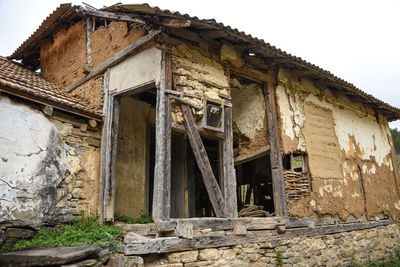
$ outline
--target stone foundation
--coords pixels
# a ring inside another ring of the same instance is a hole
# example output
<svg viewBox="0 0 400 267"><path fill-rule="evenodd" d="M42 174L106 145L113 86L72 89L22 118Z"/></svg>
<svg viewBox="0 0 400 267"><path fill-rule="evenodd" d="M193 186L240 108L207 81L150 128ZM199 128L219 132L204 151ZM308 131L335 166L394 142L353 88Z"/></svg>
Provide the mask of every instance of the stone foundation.
<svg viewBox="0 0 400 267"><path fill-rule="evenodd" d="M309 237L296 237L291 239L254 244L250 244L227 247L205 249L189 251L170 253L158 256L152 255L143 256L145 266L189 266L193 267L198 266L342 266L351 265L353 261L360 263L366 263L370 261L385 262L396 256L396 252L400 249L400 229L398 225L392 224L391 225L364 230L328 235ZM278 254L282 255L281 265L278 258Z"/></svg>

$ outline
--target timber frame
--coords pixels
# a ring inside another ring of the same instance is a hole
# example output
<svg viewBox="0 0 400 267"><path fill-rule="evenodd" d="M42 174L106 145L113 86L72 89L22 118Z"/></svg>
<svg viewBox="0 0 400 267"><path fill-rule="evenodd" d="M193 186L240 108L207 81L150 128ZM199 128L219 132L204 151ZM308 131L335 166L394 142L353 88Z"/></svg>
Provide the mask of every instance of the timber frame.
<svg viewBox="0 0 400 267"><path fill-rule="evenodd" d="M222 168L223 178L220 186L215 178L206 152L200 136L200 130L194 120L191 109L196 107L176 96L185 94L174 78L173 74L172 53L162 45L157 45L162 51L160 84L157 89L156 108L156 143L152 215L156 221L170 220L171 205L170 201L171 189L171 99L178 100L183 114L185 130L197 163L201 172L206 189L214 210L217 217L226 217L233 218L238 217L236 189L236 178L234 166L233 147L232 114L232 105L229 99L224 100L223 125L224 133L218 134L222 140ZM88 76L67 88L66 91L71 91L81 84L105 71L104 86L104 110L105 118L102 136L100 194L100 201L99 210L102 221L113 221L115 185L115 166L118 130L120 92L116 94L109 92L109 68L120 62L126 57L135 53L141 49L155 44L154 40L161 34L161 43L169 38L160 29L151 31L146 35L117 54L112 58L88 74ZM276 88L269 72L261 75L235 68L224 63L228 76L232 73L257 82L264 85L264 98L266 106L266 115L268 130L269 147L266 151L270 153L270 157L272 169L273 193L276 216L286 217L288 213L283 174L281 143L278 130L279 128L277 116L275 94Z"/></svg>

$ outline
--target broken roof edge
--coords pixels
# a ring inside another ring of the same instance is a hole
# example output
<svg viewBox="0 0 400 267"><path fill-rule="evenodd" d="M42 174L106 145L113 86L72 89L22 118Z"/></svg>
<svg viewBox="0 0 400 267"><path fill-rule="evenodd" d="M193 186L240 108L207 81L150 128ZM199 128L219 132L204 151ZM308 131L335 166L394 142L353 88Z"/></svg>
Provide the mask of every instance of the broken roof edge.
<svg viewBox="0 0 400 267"><path fill-rule="evenodd" d="M0 93L3 93L15 96L37 103L51 106L60 110L84 117L101 121L103 117L102 113L97 111L77 98L64 92L58 87L37 74L25 68L18 63L1 56L0 57Z"/></svg>
<svg viewBox="0 0 400 267"><path fill-rule="evenodd" d="M288 59L298 64L322 78L327 82L332 82L338 87L355 95L361 98L361 101L373 105L373 109L383 114L387 117L388 121L392 121L400 119L400 108L395 107L361 90L354 85L336 76L330 72L300 58L292 55L266 42L262 39L259 39L236 29L226 26L222 23L218 23L215 19L201 19L177 12L171 12L170 10L153 7L146 3L141 4L117 4L99 9L100 11L121 12L136 12L136 13L185 19L189 19L205 27L224 31L231 35L256 45L266 52L273 52L276 57L280 57ZM79 6L73 6L70 4L62 4L46 18L39 27L28 39L24 41L10 57L14 59L21 59L25 51L43 36L51 34L55 27L50 28L48 24L58 19L62 19L63 15L73 10L78 14L83 7Z"/></svg>

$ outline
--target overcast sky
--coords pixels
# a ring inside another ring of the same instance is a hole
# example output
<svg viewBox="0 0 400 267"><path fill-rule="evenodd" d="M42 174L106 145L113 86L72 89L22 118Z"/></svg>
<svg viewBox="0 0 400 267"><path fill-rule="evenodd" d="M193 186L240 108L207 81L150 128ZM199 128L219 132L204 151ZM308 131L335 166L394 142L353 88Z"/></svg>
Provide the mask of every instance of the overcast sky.
<svg viewBox="0 0 400 267"><path fill-rule="evenodd" d="M337 0L333 1L317 0L284 0L244 1L200 0L196 1L180 0L157 1L149 0L150 5L207 19L212 18L259 38L293 55L298 56L331 72L337 76L353 84L362 90L396 107L400 107L400 0L382 0L378 1L358 0ZM30 36L47 16L62 3L71 1L45 0L0 0L0 55L8 56L26 39ZM90 4L97 8L114 4L120 0L113 1L85 0ZM390 123L391 127L396 127L400 129L400 121ZM141 3L145 1L120 1L126 3ZM81 4L81 1L72 1L73 4Z"/></svg>

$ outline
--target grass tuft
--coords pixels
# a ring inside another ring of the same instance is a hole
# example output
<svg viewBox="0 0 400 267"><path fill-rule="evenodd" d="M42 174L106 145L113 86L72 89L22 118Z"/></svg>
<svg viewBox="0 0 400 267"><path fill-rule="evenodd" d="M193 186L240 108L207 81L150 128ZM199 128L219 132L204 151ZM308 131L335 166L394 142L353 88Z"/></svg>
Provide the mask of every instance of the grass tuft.
<svg viewBox="0 0 400 267"><path fill-rule="evenodd" d="M30 240L19 240L12 249L17 250L36 247L51 247L74 246L100 246L110 241L119 240L122 236L122 230L118 227L103 225L99 224L97 217L92 216L88 217L77 218L74 224L64 224L58 229L54 228L48 231L44 228L40 229L36 235Z"/></svg>
<svg viewBox="0 0 400 267"><path fill-rule="evenodd" d="M114 216L114 220L131 224L145 224L152 223L154 222L152 216L153 215L141 215L141 216L136 218L132 218L127 216L116 214Z"/></svg>

